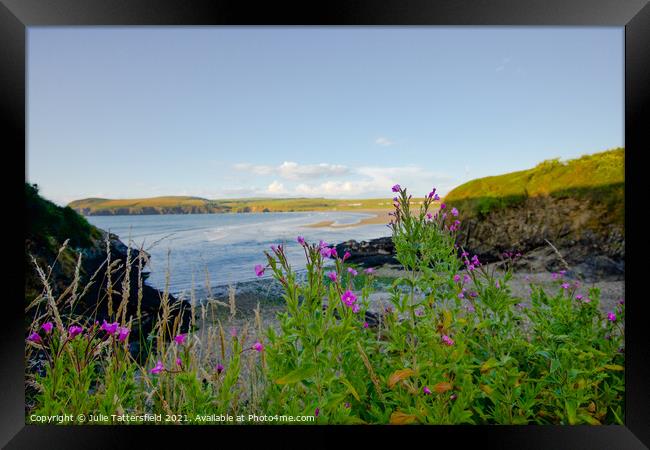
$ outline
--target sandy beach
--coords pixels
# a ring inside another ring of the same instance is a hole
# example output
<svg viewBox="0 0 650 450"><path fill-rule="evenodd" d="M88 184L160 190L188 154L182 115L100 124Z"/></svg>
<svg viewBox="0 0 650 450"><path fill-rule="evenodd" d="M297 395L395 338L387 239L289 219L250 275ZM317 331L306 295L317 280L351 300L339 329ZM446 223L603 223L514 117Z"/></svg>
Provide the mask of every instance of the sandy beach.
<svg viewBox="0 0 650 450"><path fill-rule="evenodd" d="M353 211L366 214L371 214L374 216L361 219L359 222L351 224L336 224L335 221L329 220L306 225L307 227L316 228L334 228L338 229L343 228L351 228L365 225L382 224L388 224L390 220L390 216L388 214L391 210L358 210L360 211Z"/></svg>

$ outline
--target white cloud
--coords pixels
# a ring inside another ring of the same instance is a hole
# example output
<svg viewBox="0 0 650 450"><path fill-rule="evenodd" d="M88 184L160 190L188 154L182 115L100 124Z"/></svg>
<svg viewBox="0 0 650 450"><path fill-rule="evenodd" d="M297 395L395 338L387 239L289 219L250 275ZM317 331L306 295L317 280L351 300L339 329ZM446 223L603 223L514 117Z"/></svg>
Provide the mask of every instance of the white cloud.
<svg viewBox="0 0 650 450"><path fill-rule="evenodd" d="M385 137L380 137L375 140L375 142L376 144L382 146L390 146L395 143L391 140Z"/></svg>
<svg viewBox="0 0 650 450"><path fill-rule="evenodd" d="M283 184L277 181L273 181L267 188L267 192L270 194L283 194L287 192L285 189Z"/></svg>
<svg viewBox="0 0 650 450"><path fill-rule="evenodd" d="M277 175L284 179L294 181L307 180L315 178L333 177L347 174L351 171L345 166L341 165L323 163L310 165L303 165L290 161L284 161L280 166L260 165L254 165L246 163L240 163L233 166L236 170L249 172L258 175Z"/></svg>

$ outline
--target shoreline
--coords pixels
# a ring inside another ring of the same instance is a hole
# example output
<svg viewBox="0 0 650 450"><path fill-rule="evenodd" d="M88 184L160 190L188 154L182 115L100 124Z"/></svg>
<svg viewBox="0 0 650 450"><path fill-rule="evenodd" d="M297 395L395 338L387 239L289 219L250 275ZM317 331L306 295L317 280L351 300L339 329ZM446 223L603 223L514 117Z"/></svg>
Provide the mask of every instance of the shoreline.
<svg viewBox="0 0 650 450"><path fill-rule="evenodd" d="M336 224L336 221L332 220L327 220L304 225L305 227L314 228L329 228L338 229L353 228L368 225L387 224L390 220L389 212L392 210L359 210L357 211L340 211L343 212L351 212L368 214L372 214L374 216L363 218L358 222L350 224Z"/></svg>

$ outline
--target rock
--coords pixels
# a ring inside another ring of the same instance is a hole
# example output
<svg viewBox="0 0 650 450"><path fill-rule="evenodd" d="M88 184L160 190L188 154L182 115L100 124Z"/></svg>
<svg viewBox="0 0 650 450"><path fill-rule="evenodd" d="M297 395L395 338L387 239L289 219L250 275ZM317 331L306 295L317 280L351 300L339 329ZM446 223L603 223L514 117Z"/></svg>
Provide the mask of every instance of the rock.
<svg viewBox="0 0 650 450"><path fill-rule="evenodd" d="M363 267L377 267L386 264L399 264L394 255L395 251L391 236L381 238L358 242L354 240L347 241L337 245L336 248L337 254L344 255L346 251L351 255L346 261L350 263L358 264Z"/></svg>

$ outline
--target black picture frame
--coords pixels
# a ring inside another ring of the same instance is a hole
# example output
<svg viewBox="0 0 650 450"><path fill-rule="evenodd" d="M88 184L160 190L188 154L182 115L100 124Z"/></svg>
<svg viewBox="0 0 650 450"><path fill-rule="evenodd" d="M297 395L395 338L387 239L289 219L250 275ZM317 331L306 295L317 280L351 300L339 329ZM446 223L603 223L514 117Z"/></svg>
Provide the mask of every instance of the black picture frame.
<svg viewBox="0 0 650 450"><path fill-rule="evenodd" d="M3 173L15 176L11 187L22 192L19 169L21 151L26 152L26 106L25 97L26 29L32 26L165 25L361 25L378 26L397 25L614 26L625 27L625 145L626 149L625 224L628 243L626 251L626 397L625 426L534 426L336 427L309 426L277 427L271 426L189 427L158 427L70 426L26 425L24 410L24 313L20 283L22 263L9 264L5 281L13 289L5 292L2 325L0 329L0 403L4 413L0 421L0 444L9 448L119 448L131 446L140 435L150 447L165 442L165 448L178 438L185 444L196 441L198 434L214 445L248 445L251 438L263 439L266 445L276 438L286 448L307 446L328 442L335 444L348 441L350 437L361 438L369 446L369 440L382 440L394 434L404 446L415 445L415 439L423 441L426 447L463 444L470 440L486 448L618 449L647 448L650 444L650 352L642 274L647 239L642 235L644 198L642 156L646 148L650 117L650 6L647 0L437 0L385 0L381 1L335 0L316 4L307 2L298 5L263 2L257 4L219 0L0 0L0 106L4 128L5 154L17 155L15 165L7 166ZM15 256L11 261L20 261L20 239L10 239ZM22 208L20 193L13 196ZM225 439L246 439L240 444ZM17 229L22 223L13 221Z"/></svg>

